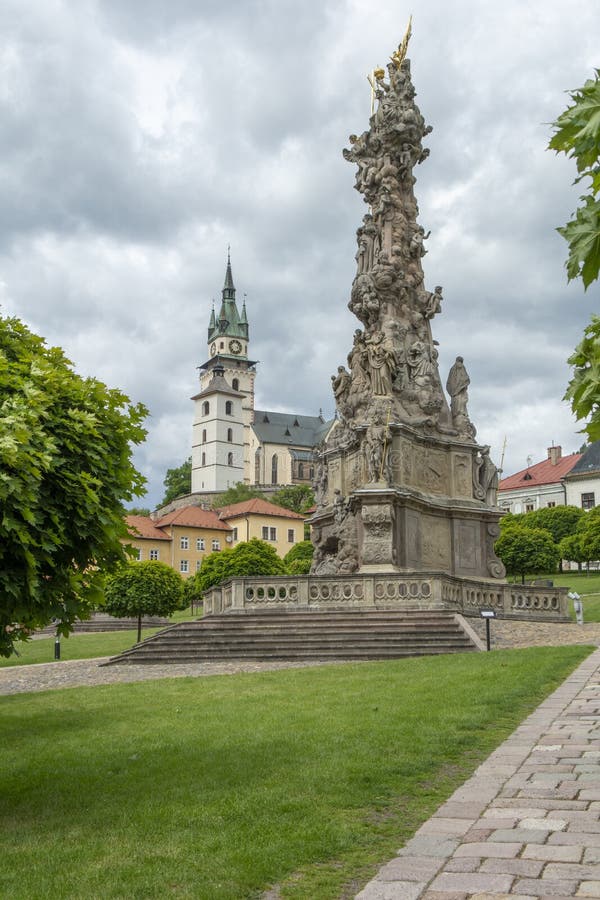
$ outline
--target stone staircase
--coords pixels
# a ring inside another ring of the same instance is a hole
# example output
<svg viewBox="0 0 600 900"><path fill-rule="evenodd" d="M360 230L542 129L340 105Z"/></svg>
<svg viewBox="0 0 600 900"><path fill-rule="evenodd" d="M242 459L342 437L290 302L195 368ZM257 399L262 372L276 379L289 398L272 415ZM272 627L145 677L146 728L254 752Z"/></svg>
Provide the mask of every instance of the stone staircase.
<svg viewBox="0 0 600 900"><path fill-rule="evenodd" d="M459 615L441 610L396 611L290 612L271 610L267 612L228 613L171 626L108 661L106 665L122 663L141 664L194 663L208 661L254 660L258 661L383 659L480 650L482 646L475 634Z"/></svg>

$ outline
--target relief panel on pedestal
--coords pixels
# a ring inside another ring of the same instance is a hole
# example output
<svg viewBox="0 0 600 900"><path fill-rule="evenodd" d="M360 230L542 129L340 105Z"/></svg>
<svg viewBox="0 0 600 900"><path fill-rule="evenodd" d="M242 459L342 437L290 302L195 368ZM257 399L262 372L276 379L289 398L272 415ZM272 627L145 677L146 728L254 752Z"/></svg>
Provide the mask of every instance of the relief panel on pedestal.
<svg viewBox="0 0 600 900"><path fill-rule="evenodd" d="M394 514L393 507L388 503L364 505L361 510L362 528L362 546L361 559L362 565L395 565L396 553L394 543Z"/></svg>
<svg viewBox="0 0 600 900"><path fill-rule="evenodd" d="M451 547L450 520L435 516L422 515L421 528L421 550L422 554L421 561L424 568L443 569L449 570L451 565Z"/></svg>

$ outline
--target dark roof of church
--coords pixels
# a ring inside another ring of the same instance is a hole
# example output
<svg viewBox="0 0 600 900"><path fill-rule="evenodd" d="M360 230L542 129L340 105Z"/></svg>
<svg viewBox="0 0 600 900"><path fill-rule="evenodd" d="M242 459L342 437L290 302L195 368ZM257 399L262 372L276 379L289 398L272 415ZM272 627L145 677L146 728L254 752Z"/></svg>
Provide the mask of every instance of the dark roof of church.
<svg viewBox="0 0 600 900"><path fill-rule="evenodd" d="M332 425L334 420L325 421L321 416L315 416L297 415L293 413L255 410L253 428L261 443L288 444L292 447L303 447L312 448L318 446L326 436Z"/></svg>
<svg viewBox="0 0 600 900"><path fill-rule="evenodd" d="M243 398L245 395L233 389L225 379L222 373L224 369L216 367L212 378L206 388L191 398L192 400L196 400L202 397L211 395L215 393L225 394L237 398Z"/></svg>

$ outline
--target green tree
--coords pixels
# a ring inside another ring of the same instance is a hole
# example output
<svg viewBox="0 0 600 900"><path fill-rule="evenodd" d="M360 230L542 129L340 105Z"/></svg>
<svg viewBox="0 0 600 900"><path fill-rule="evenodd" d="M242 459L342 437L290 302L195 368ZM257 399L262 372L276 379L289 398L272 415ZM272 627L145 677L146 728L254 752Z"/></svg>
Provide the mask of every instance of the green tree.
<svg viewBox="0 0 600 900"><path fill-rule="evenodd" d="M576 562L580 572L583 563L587 562L589 558L586 550L581 539L581 534L577 533L564 537L560 542L559 547L559 551L561 559Z"/></svg>
<svg viewBox="0 0 600 900"><path fill-rule="evenodd" d="M191 456L178 467L172 468L167 470L163 483L165 489L165 493L160 505L163 506L180 496L191 493L191 471L192 465Z"/></svg>
<svg viewBox="0 0 600 900"><path fill-rule="evenodd" d="M146 507L139 507L135 506L129 508L125 510L126 515L135 515L149 517L151 513L150 509Z"/></svg>
<svg viewBox="0 0 600 900"><path fill-rule="evenodd" d="M251 499L264 497L261 491L254 489L242 482L237 482L235 485L229 488L223 493L214 498L211 508L216 509L233 505L237 503L244 502Z"/></svg>
<svg viewBox="0 0 600 900"><path fill-rule="evenodd" d="M203 560L201 568L196 578L202 594L214 585L234 576L287 575L285 564L271 545L254 537L250 541L237 544L235 548L211 553Z"/></svg>
<svg viewBox="0 0 600 900"><path fill-rule="evenodd" d="M506 567L508 575L520 575L523 584L527 573L552 572L556 567L559 556L558 550L549 532L543 529L523 527L522 525L515 525L503 530L495 545L495 551Z"/></svg>
<svg viewBox="0 0 600 900"><path fill-rule="evenodd" d="M559 544L562 539L575 534L580 521L585 515L585 511L578 507L570 505L563 505L554 507L545 507L525 514L520 524L527 527L542 528L550 532L555 543Z"/></svg>
<svg viewBox="0 0 600 900"><path fill-rule="evenodd" d="M306 540L301 542L296 543L285 556L283 560L289 574L309 574L313 558L314 548L312 542Z"/></svg>
<svg viewBox="0 0 600 900"><path fill-rule="evenodd" d="M282 488L272 496L271 501L275 504L299 513L303 513L315 505L315 499L313 491L310 486L300 484Z"/></svg>
<svg viewBox="0 0 600 900"><path fill-rule="evenodd" d="M142 424L148 411L140 404L134 406L122 392L110 389L95 379L78 376L60 348L50 348L16 318L0 318L0 598L0 655L11 655L16 641L26 639L29 633L57 618L59 632L67 636L75 619L84 617L101 596L103 574L128 559L120 539L127 538L124 503L144 494L144 479L131 463L131 445L141 443L146 435Z"/></svg>
<svg viewBox="0 0 600 900"><path fill-rule="evenodd" d="M171 616L176 610L184 608L183 583L181 576L167 565L158 561L144 561L123 566L115 573L107 577L106 581L103 608L109 615L117 617L138 617L138 643L141 639L142 616Z"/></svg>
<svg viewBox="0 0 600 900"><path fill-rule="evenodd" d="M578 529L578 533L585 561L594 560L600 560L600 507L596 507L588 512L581 521Z"/></svg>
<svg viewBox="0 0 600 900"><path fill-rule="evenodd" d="M548 147L575 160L577 169L576 185L586 180L587 192L580 197L581 203L568 223L557 229L570 246L566 264L568 281L581 277L585 291L598 277L600 270L600 146L600 70L595 70L594 78L587 81L582 88L569 92L572 102L553 124L555 131ZM600 439L600 318L592 316L590 324L585 329L583 338L567 361L573 368L573 375L563 399L570 401L573 412L579 421L588 420L584 430L592 441Z"/></svg>

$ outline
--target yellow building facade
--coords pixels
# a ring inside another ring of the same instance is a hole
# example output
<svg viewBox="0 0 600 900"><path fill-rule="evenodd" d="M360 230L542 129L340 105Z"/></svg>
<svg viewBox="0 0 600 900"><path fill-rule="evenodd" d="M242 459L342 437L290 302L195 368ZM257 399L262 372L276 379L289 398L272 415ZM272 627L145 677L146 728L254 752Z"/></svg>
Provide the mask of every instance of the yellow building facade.
<svg viewBox="0 0 600 900"><path fill-rule="evenodd" d="M186 579L200 570L204 557L213 552L223 550L254 538L260 539L274 546L279 556L283 558L296 542L304 540L304 516L280 507L259 498L216 510L206 510L196 506L187 506L173 511L157 519L143 516L126 516L130 537L127 543L135 549L134 560L153 560L165 563Z"/></svg>

